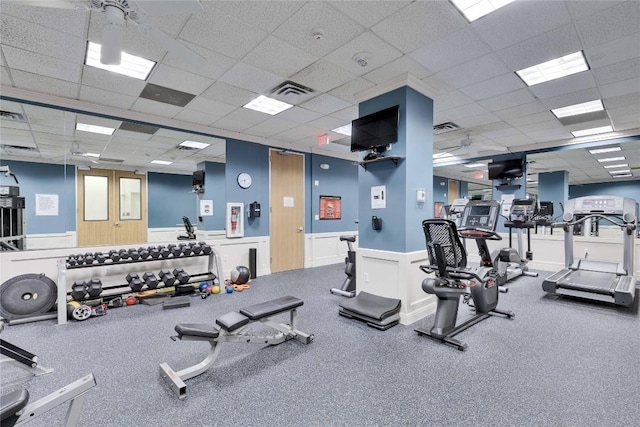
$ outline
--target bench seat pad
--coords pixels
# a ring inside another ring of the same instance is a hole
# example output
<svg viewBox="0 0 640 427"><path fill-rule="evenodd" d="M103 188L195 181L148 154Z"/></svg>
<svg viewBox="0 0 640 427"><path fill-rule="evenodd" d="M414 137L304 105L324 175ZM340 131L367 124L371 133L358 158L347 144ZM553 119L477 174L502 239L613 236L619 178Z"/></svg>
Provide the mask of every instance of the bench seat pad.
<svg viewBox="0 0 640 427"><path fill-rule="evenodd" d="M219 335L219 330L215 326L208 324L177 324L175 327L175 331L181 336L192 336L206 338L217 338Z"/></svg>
<svg viewBox="0 0 640 427"><path fill-rule="evenodd" d="M292 296L286 296L262 303L257 304L241 309L240 312L252 320L257 320L294 309L304 304L303 300Z"/></svg>
<svg viewBox="0 0 640 427"><path fill-rule="evenodd" d="M240 313L234 312L229 312L220 317L216 320L216 324L226 331L231 332L249 323L250 319Z"/></svg>

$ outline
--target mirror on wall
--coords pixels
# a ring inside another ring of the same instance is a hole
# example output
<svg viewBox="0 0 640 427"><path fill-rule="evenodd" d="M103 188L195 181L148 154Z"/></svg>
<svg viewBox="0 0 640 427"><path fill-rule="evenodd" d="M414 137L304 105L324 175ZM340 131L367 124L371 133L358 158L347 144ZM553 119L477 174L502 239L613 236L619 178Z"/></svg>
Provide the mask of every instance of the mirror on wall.
<svg viewBox="0 0 640 427"><path fill-rule="evenodd" d="M124 119L66 110L51 106L33 105L29 103L2 99L0 105L3 112L1 120L0 159L3 165L10 165L20 184L3 175L0 182L4 186L18 186L21 197L25 197L26 208L24 212L26 234L33 235L59 234L69 230L76 230L75 221L76 203L82 203L91 209L84 209L85 215L104 216L105 207L92 200L105 191L101 182L85 183L96 190L87 195L91 200L76 200L75 185L76 169L106 169L134 171L142 177L150 173L191 175L203 161L225 163L226 145L225 139L193 132L140 123ZM121 178L119 191L121 220L138 219L143 211L140 198L142 179ZM41 242L27 245L26 249L69 247L69 237L65 241L55 238L37 239ZM36 200L53 200L55 205L47 213L37 209ZM51 233L52 228L59 233Z"/></svg>

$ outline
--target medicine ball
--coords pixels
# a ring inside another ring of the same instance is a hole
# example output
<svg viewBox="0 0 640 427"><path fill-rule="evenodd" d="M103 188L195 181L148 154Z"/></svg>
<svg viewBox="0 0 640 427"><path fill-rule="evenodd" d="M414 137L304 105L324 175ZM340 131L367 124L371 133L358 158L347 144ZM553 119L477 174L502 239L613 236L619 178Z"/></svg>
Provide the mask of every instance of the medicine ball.
<svg viewBox="0 0 640 427"><path fill-rule="evenodd" d="M244 284L248 283L250 276L250 269L245 266L236 266L231 272L231 279L232 283L237 284Z"/></svg>

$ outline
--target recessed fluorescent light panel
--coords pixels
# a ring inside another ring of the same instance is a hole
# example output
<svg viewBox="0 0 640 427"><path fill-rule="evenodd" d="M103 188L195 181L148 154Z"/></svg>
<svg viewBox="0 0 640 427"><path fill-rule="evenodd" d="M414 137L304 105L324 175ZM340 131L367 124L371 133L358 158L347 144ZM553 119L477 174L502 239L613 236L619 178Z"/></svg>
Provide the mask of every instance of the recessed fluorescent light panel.
<svg viewBox="0 0 640 427"><path fill-rule="evenodd" d="M332 132L339 133L347 136L351 136L352 134L352 129L351 124L348 124L334 129L332 129Z"/></svg>
<svg viewBox="0 0 640 427"><path fill-rule="evenodd" d="M106 135L112 135L116 128L112 128L94 125L82 123L77 122L76 125L76 130Z"/></svg>
<svg viewBox="0 0 640 427"><path fill-rule="evenodd" d="M81 154L82 157L86 157L99 158L100 156L100 154L94 153L90 153L89 152Z"/></svg>
<svg viewBox="0 0 640 427"><path fill-rule="evenodd" d="M560 108L552 109L551 112L558 118L568 117L571 116L584 114L604 110L603 104L601 100L595 100L587 102L578 104L576 104Z"/></svg>
<svg viewBox="0 0 640 427"><path fill-rule="evenodd" d="M613 175L612 174L612 178L617 178L630 177L634 176L630 173L627 174Z"/></svg>
<svg viewBox="0 0 640 427"><path fill-rule="evenodd" d="M101 63L100 60L101 45L93 42L88 42L87 51L85 62L87 65L124 75L138 79L143 80L147 79L156 62L148 60L144 58L128 54L124 52L121 53L121 61L120 65L106 65Z"/></svg>
<svg viewBox="0 0 640 427"><path fill-rule="evenodd" d="M478 168L486 166L482 163L472 163L470 164L465 164L464 166L468 168Z"/></svg>
<svg viewBox="0 0 640 427"><path fill-rule="evenodd" d="M599 154L612 152L621 151L621 147L617 146L616 147L612 147L597 149L590 150L588 151L592 154Z"/></svg>
<svg viewBox="0 0 640 427"><path fill-rule="evenodd" d="M211 145L211 144L200 142L187 140L179 144L179 146L192 148L195 149L203 149Z"/></svg>
<svg viewBox="0 0 640 427"><path fill-rule="evenodd" d="M272 115L275 115L292 107L293 105L274 99L261 95L260 96L251 101L242 107L249 109L261 112Z"/></svg>
<svg viewBox="0 0 640 427"><path fill-rule="evenodd" d="M619 156L621 157L612 157L600 159L597 161L602 163L605 162L617 161L621 161L627 159L623 156Z"/></svg>
<svg viewBox="0 0 640 427"><path fill-rule="evenodd" d="M531 86L580 72L585 71L589 69L582 51L574 53L517 71L516 74L524 81L527 86Z"/></svg>
<svg viewBox="0 0 640 427"><path fill-rule="evenodd" d="M594 128L575 131L570 132L572 133L574 137L579 137L592 135L604 133L608 132L612 132L613 130L612 126L609 125L605 126Z"/></svg>
<svg viewBox="0 0 640 427"><path fill-rule="evenodd" d="M630 173L632 171L629 169L623 169L619 170L612 170L608 172L613 175L616 174L626 173Z"/></svg>
<svg viewBox="0 0 640 427"><path fill-rule="evenodd" d="M173 163L174 162L168 161L158 160L154 160L149 163L161 165L169 165Z"/></svg>
<svg viewBox="0 0 640 427"><path fill-rule="evenodd" d="M515 0L451 0L454 5L460 10L468 21L472 22L504 6L514 1Z"/></svg>
<svg viewBox="0 0 640 427"><path fill-rule="evenodd" d="M626 163L622 163L624 164L609 165L605 165L604 167L605 169L618 168L624 167L628 167L630 166Z"/></svg>

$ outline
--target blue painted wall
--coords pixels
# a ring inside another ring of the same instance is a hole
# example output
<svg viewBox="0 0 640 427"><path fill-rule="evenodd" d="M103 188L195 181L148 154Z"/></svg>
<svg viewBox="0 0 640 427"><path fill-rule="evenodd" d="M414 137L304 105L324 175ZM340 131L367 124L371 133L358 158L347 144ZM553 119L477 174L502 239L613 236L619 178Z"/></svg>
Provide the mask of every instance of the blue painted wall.
<svg viewBox="0 0 640 427"><path fill-rule="evenodd" d="M20 197L25 197L25 233L33 234L63 233L76 230L76 197L75 166L2 160L2 165L8 165L12 173L16 175L19 181L19 185L10 177L0 176L0 185L20 186ZM35 194L57 194L59 202L59 216L35 216Z"/></svg>
<svg viewBox="0 0 640 427"><path fill-rule="evenodd" d="M148 228L174 227L178 224L182 224L182 217L187 216L195 227L197 225L198 209L197 198L196 194L191 192L192 188L192 175L184 175L160 173L149 172L147 176L148 187Z"/></svg>
<svg viewBox="0 0 640 427"><path fill-rule="evenodd" d="M310 194L310 203L306 204L312 208L307 210L307 216L312 224L310 230L314 233L350 231L357 230L358 226L355 222L358 218L358 196L357 192L358 180L358 170L359 166L350 161L319 155L314 154L310 156L307 184L311 189ZM320 195L341 197L341 220L315 220L315 216L319 215ZM324 170L319 167L323 163L329 164L329 170ZM319 185L314 185L317 180Z"/></svg>
<svg viewBox="0 0 640 427"><path fill-rule="evenodd" d="M269 236L269 151L269 147L262 145L234 139L227 139L226 146L226 167L225 178L226 202L244 203L246 211L247 204L256 201L261 204L261 217L248 220L245 213L244 233L245 237ZM237 182L237 176L243 172L248 172L252 177L252 185L247 189L242 189ZM224 224L218 229L224 229Z"/></svg>
<svg viewBox="0 0 640 427"><path fill-rule="evenodd" d="M631 198L640 204L640 180L633 180L631 181L620 181L603 183L579 185L573 185L569 186L569 198L573 198L594 195L610 195Z"/></svg>
<svg viewBox="0 0 640 427"><path fill-rule="evenodd" d="M440 202L448 204L448 183L449 179L444 177L434 176L433 179L433 184L432 188L433 196L433 202ZM432 211L430 218L434 215Z"/></svg>
<svg viewBox="0 0 640 427"><path fill-rule="evenodd" d="M225 201L226 197L225 171L226 167L225 163L209 162L202 162L196 166L200 170L204 170L205 178L204 193L200 194L196 207L196 215L197 221L191 220L201 230L223 230L225 225L226 209ZM203 216L199 218L199 200L212 200L213 204L213 216ZM190 189L191 187L191 179L190 181Z"/></svg>
<svg viewBox="0 0 640 427"><path fill-rule="evenodd" d="M540 173L538 175L538 199L541 201L553 201L554 218L562 215L562 209L560 203L564 203L569 197L569 175L567 171L554 171L556 172Z"/></svg>

